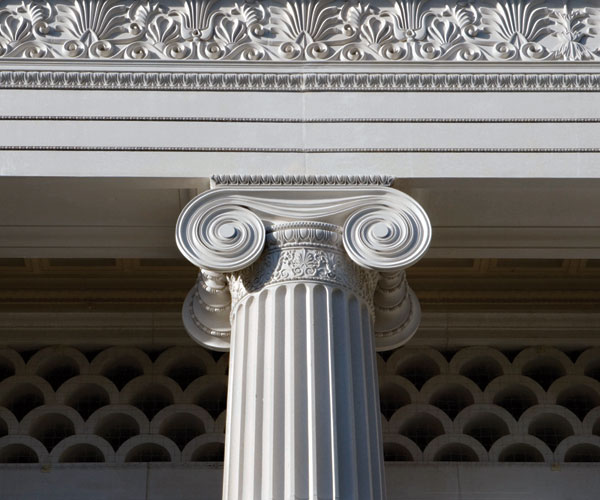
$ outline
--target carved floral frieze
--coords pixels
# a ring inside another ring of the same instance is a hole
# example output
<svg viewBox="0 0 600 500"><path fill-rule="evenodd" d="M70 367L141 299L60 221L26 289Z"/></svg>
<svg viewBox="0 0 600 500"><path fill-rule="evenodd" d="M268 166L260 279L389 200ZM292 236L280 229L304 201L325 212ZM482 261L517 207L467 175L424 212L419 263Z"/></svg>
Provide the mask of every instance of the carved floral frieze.
<svg viewBox="0 0 600 500"><path fill-rule="evenodd" d="M600 61L600 6L592 2L574 6L522 0L451 0L445 3L437 0L377 0L372 2L328 0L261 1L257 0L181 0L177 1L113 0L8 1L0 3L0 58L112 59L215 61L460 61Z"/></svg>

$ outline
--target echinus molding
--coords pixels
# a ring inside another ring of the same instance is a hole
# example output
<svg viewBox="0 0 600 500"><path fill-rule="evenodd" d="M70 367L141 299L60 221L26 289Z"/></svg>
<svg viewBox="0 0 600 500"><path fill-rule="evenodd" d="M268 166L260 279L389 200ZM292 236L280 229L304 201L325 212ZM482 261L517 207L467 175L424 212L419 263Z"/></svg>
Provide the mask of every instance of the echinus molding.
<svg viewBox="0 0 600 500"><path fill-rule="evenodd" d="M600 12L595 1L567 5L525 0L472 1L408 0L343 1L337 0L252 1L216 0L73 0L33 1L7 0L0 10L0 58L44 58L65 60L82 59L176 60L199 61L453 61L600 61L600 38L596 27L600 24Z"/></svg>

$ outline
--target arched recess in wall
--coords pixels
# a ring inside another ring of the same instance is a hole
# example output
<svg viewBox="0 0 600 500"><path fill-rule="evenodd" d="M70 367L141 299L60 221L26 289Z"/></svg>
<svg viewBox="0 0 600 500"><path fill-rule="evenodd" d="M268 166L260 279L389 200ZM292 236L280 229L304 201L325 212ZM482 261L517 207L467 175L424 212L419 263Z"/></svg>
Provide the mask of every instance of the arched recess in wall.
<svg viewBox="0 0 600 500"><path fill-rule="evenodd" d="M194 405L186 404L179 404L170 406L160 411L153 419L150 426L150 434L159 434L167 437L172 441L182 450L193 439L203 434L214 432L214 421L209 413L204 409Z"/></svg>
<svg viewBox="0 0 600 500"><path fill-rule="evenodd" d="M569 409L572 412L582 421L588 413L596 407L600 405L600 382L586 376L580 375L567 375L555 381L548 390L548 400Z"/></svg>
<svg viewBox="0 0 600 500"><path fill-rule="evenodd" d="M31 436L18 435L20 436L7 436L0 438L0 464L29 463L47 463L49 460L49 455L43 444Z"/></svg>
<svg viewBox="0 0 600 500"><path fill-rule="evenodd" d="M389 422L388 427L389 432L403 435L412 441L422 450L435 438L446 433L450 433L452 428L452 422L448 416L438 408L431 405L419 404L411 404L400 409L393 415Z"/></svg>
<svg viewBox="0 0 600 500"><path fill-rule="evenodd" d="M182 390L176 382L166 376L154 375L143 375L132 380L121 390L120 399L122 404L130 404L140 409L147 417L150 420L162 409L176 403L180 403L184 401Z"/></svg>
<svg viewBox="0 0 600 500"><path fill-rule="evenodd" d="M400 461L409 462L419 462L423 460L423 452L414 441L405 436L397 434L386 433L383 437L383 442L384 460L394 462Z"/></svg>
<svg viewBox="0 0 600 500"><path fill-rule="evenodd" d="M198 436L189 442L182 451L182 461L199 462L222 462L224 457L224 444L225 440L224 435L211 433Z"/></svg>
<svg viewBox="0 0 600 500"><path fill-rule="evenodd" d="M80 415L72 408L62 405L49 405L37 408L28 413L26 417L20 422L20 433L31 436L41 442L49 452L64 439L75 434L82 434L84 423Z"/></svg>
<svg viewBox="0 0 600 500"><path fill-rule="evenodd" d="M595 380L600 382L600 347L595 347L586 350L578 357L575 363L575 370L574 374L587 376Z"/></svg>
<svg viewBox="0 0 600 500"><path fill-rule="evenodd" d="M48 382L55 392L60 386L68 380L78 375L87 373L89 370L89 363L83 353L72 347L64 346L52 346L41 349L33 355L27 364L27 370L30 374L39 376Z"/></svg>
<svg viewBox="0 0 600 500"><path fill-rule="evenodd" d="M397 375L405 378L411 382L418 390L429 380L435 376L448 372L448 363L441 353L431 348L414 348L406 347L395 351L388 360L386 365L386 373L390 375Z"/></svg>
<svg viewBox="0 0 600 500"><path fill-rule="evenodd" d="M154 369L156 373L166 376L176 381L183 391L193 382L204 375L217 373L217 365L211 355L205 350L199 347L195 348L176 346L168 349L159 355L154 364Z"/></svg>
<svg viewBox="0 0 600 500"><path fill-rule="evenodd" d="M453 434L445 434L433 439L427 446L423 454L424 461L459 462L484 462L488 460L488 454L484 447L476 440L470 436Z"/></svg>
<svg viewBox="0 0 600 500"><path fill-rule="evenodd" d="M46 404L53 404L55 400L55 394L50 384L40 377L36 376L22 375L16 375L7 378L0 383L0 405L8 410L20 421L31 411Z"/></svg>
<svg viewBox="0 0 600 500"><path fill-rule="evenodd" d="M185 392L185 402L197 405L203 408L215 419L226 409L227 395L227 377L223 375L207 375L198 379L188 386Z"/></svg>
<svg viewBox="0 0 600 500"><path fill-rule="evenodd" d="M104 377L97 375L80 375L70 379L60 387L56 394L56 399L59 404L63 404L73 408L85 419L87 418L98 409L108 405L117 403L119 399L119 393L117 388L111 381Z"/></svg>
<svg viewBox="0 0 600 500"><path fill-rule="evenodd" d="M57 463L99 463L108 462L110 463L115 461L115 454L113 449L107 441L98 436L89 436L75 435L67 438L60 442L52 451L50 455L51 461Z"/></svg>
<svg viewBox="0 0 600 500"><path fill-rule="evenodd" d="M512 415L505 409L493 404L480 404L466 408L458 415L454 421L454 432L458 434L462 434L470 436L480 442L485 449L489 450L494 443L504 436L516 433L517 423Z"/></svg>
<svg viewBox="0 0 600 500"><path fill-rule="evenodd" d="M90 416L85 425L85 433L98 435L108 442L115 451L127 440L136 435L149 433L149 421L142 411L130 405L109 405L98 410Z"/></svg>
<svg viewBox="0 0 600 500"><path fill-rule="evenodd" d="M556 461L568 463L574 462L587 463L591 462L595 463L600 462L600 436L581 435L579 436L572 436L562 441L555 451Z"/></svg>
<svg viewBox="0 0 600 500"><path fill-rule="evenodd" d="M122 390L128 383L134 379L143 375L150 375L152 372L152 363L148 355L141 350L133 347L111 347L99 353L93 360L90 365L90 373L102 375L112 381L118 390Z"/></svg>
<svg viewBox="0 0 600 500"><path fill-rule="evenodd" d="M538 438L528 435L509 435L501 438L492 445L489 454L490 461L503 462L538 462L553 463L553 454L546 444Z"/></svg>
<svg viewBox="0 0 600 500"><path fill-rule="evenodd" d="M482 393L478 386L472 381L461 375L439 375L426 382L420 391L419 400L424 403L430 404L442 410L453 420L463 409L476 403L482 402Z"/></svg>
<svg viewBox="0 0 600 500"><path fill-rule="evenodd" d="M489 384L484 392L484 401L488 403L492 403L501 407L508 411L515 419L519 419L523 412L534 405L546 402L546 394L540 385L530 378L519 375L506 375L497 378Z"/></svg>
<svg viewBox="0 0 600 500"><path fill-rule="evenodd" d="M164 436L156 435L138 435L127 440L118 450L116 456L116 462L121 463L154 462L170 462L177 463L181 461L181 453L176 444Z"/></svg>
<svg viewBox="0 0 600 500"><path fill-rule="evenodd" d="M381 410L384 416L388 419L393 415L395 411L402 407L417 401L418 396L418 392L412 383L403 377L390 375L385 375L380 378L379 389Z"/></svg>
<svg viewBox="0 0 600 500"><path fill-rule="evenodd" d="M449 373L458 374L466 377L471 380L483 391L491 381L500 376L511 373L511 365L507 358L498 350L488 347L470 347L459 350L453 357L449 365Z"/></svg>
<svg viewBox="0 0 600 500"><path fill-rule="evenodd" d="M546 391L555 381L573 371L573 363L566 354L553 347L545 346L543 347L530 347L525 349L518 354L513 361L513 365L515 372L536 381Z"/></svg>
<svg viewBox="0 0 600 500"><path fill-rule="evenodd" d="M572 435L581 433L581 423L575 415L566 408L555 405L537 405L525 411L519 421L519 426L522 432L536 437L543 441L553 452L559 444L565 439Z"/></svg>
<svg viewBox="0 0 600 500"><path fill-rule="evenodd" d="M25 371L25 363L19 353L12 349L6 348L0 348L0 382L9 377L16 375L22 375Z"/></svg>

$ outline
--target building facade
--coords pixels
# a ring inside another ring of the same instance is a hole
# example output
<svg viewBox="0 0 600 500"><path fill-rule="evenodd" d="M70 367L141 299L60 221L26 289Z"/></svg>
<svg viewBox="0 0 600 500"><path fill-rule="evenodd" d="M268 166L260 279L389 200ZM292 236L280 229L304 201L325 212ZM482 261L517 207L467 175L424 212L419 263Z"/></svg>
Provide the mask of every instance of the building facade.
<svg viewBox="0 0 600 500"><path fill-rule="evenodd" d="M289 499L592 499L600 484L600 216L598 167L600 8L591 2L533 2L518 0L460 2L296 0L290 2L210 0L61 0L24 2L8 0L0 10L0 499L125 499Z"/></svg>

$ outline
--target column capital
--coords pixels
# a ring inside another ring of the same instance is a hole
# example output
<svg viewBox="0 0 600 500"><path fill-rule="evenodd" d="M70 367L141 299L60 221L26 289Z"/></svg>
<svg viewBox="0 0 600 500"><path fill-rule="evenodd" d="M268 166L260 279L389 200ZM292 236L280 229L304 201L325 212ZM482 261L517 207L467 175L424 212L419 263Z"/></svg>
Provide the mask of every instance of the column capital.
<svg viewBox="0 0 600 500"><path fill-rule="evenodd" d="M176 235L177 245L185 257L200 268L223 273L237 271L248 266L258 259L264 247L267 228L277 224L298 221L322 222L343 227L343 240L345 249L351 259L364 268L380 271L404 270L420 259L428 248L431 237L431 225L423 208L408 195L389 187L390 179L383 177L307 177L223 176L213 179L214 188L194 198L182 211L177 224Z"/></svg>
<svg viewBox="0 0 600 500"><path fill-rule="evenodd" d="M375 332L378 348L385 349L399 345L412 336L420 320L418 301L406 283L403 270L418 261L429 247L432 227L423 208L411 197L390 187L392 179L387 177L220 176L213 178L212 189L194 198L181 212L176 229L177 245L184 256L202 270L196 287L190 292L184 306L184 322L191 336L207 347L224 350L229 347L231 296L225 284L228 280L236 304L244 293L256 291L257 287L284 281L329 281L354 290L359 298L364 299L375 314Z"/></svg>

